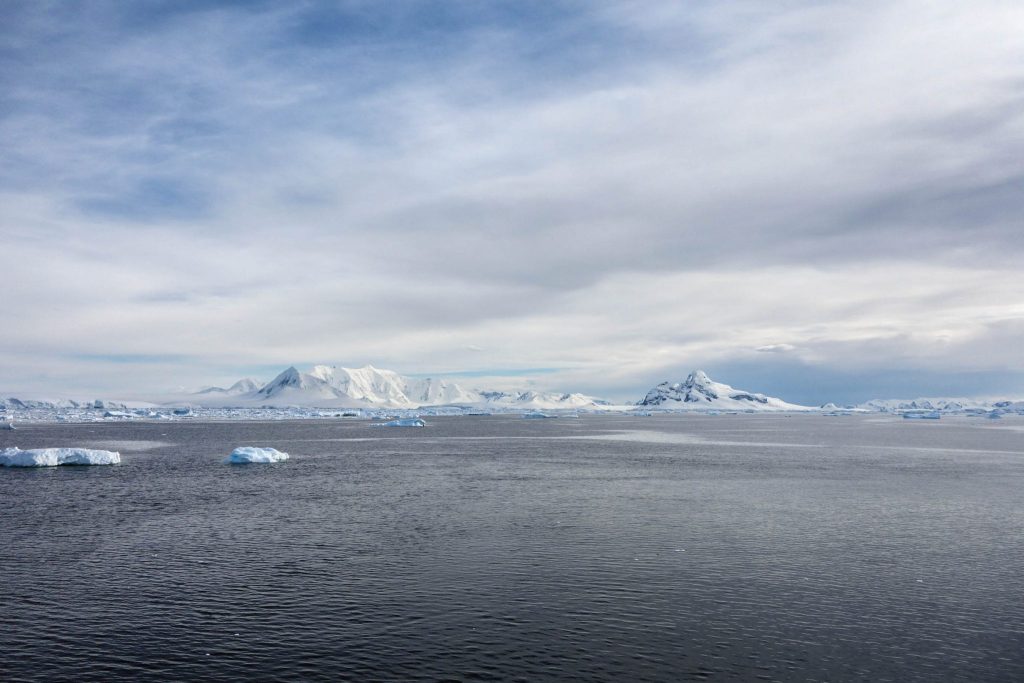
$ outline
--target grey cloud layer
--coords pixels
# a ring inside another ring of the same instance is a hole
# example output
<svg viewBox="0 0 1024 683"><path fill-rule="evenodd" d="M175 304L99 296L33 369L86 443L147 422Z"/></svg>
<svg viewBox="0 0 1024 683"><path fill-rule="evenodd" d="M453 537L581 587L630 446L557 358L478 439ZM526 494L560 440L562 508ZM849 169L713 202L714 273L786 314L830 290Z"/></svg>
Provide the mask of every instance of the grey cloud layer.
<svg viewBox="0 0 1024 683"><path fill-rule="evenodd" d="M460 2L442 16L436 4L410 3L407 16L392 16L371 4L265 6L151 15L110 3L11 7L3 34L3 83L10 95L0 121L3 154L0 265L12 290L0 356L0 389L79 387L149 389L225 379L245 367L308 361L371 362L407 371L560 367L537 381L623 396L643 388L639 379L688 366L756 357L765 364L798 358L809 368L915 367L923 372L1019 370L1019 358L998 350L1024 319L1024 292L1013 282L1024 257L1024 12L1013 3L710 3L678 8L664 2L532 5L494 15ZM81 360L83 354L176 354L188 360L123 364Z"/></svg>

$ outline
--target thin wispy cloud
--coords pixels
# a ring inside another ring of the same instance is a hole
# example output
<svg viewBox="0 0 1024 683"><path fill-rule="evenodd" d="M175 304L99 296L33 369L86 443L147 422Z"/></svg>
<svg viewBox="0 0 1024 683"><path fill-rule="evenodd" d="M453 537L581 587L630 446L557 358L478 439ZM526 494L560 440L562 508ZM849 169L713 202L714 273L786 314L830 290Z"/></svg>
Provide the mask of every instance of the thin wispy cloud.
<svg viewBox="0 0 1024 683"><path fill-rule="evenodd" d="M0 267L5 277L5 313L0 345L0 391L139 391L231 380L244 368L315 360L437 374L521 369L524 383L635 399L651 382L704 365L736 373L722 379L797 398L814 395L815 378L843 372L856 393L888 371L905 373L907 394L947 377L953 394L994 373L1021 377L1013 349L1024 321L1024 288L1016 274L1024 257L1024 9L1011 2L660 3L634 2L414 3L6 3L0 11L0 154ZM781 369L774 377L751 371L754 362Z"/></svg>

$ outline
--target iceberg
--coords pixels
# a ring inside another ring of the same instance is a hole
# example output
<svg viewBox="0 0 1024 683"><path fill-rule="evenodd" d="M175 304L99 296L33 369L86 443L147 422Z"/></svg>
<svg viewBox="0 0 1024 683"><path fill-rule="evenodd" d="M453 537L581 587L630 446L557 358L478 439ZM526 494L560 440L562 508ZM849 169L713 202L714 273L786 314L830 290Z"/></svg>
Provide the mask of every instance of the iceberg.
<svg viewBox="0 0 1024 683"><path fill-rule="evenodd" d="M938 420L941 416L939 410L909 410L903 412L902 415L904 419L921 419Z"/></svg>
<svg viewBox="0 0 1024 683"><path fill-rule="evenodd" d="M426 425L424 420L417 418L404 418L402 419L397 419L382 423L371 424L374 427L425 427Z"/></svg>
<svg viewBox="0 0 1024 683"><path fill-rule="evenodd" d="M15 447L0 451L0 465L10 467L42 467L66 465L106 465L117 464L121 463L119 453L110 451L79 448L55 448L24 450Z"/></svg>
<svg viewBox="0 0 1024 683"><path fill-rule="evenodd" d="M224 462L228 464L269 463L284 461L289 459L289 454L277 450L273 448L249 447L237 447Z"/></svg>
<svg viewBox="0 0 1024 683"><path fill-rule="evenodd" d="M556 418L558 415L552 415L545 413L537 411L523 413L522 417L526 419L545 419Z"/></svg>

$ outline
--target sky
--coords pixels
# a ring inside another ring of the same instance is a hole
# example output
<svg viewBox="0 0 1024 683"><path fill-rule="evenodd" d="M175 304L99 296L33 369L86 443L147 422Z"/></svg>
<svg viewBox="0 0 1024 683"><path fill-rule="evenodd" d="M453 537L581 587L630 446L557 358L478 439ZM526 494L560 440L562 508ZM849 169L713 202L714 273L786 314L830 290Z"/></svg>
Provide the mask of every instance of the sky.
<svg viewBox="0 0 1024 683"><path fill-rule="evenodd" d="M267 380L289 365L374 365L408 374L460 377L468 386L580 391L616 400L639 400L653 384L702 368L718 381L808 404L919 396L1024 396L1024 6L1018 1L668 1L608 0L245 2L186 0L111 2L4 1L0 8L0 392L9 395L129 398L254 377Z"/></svg>

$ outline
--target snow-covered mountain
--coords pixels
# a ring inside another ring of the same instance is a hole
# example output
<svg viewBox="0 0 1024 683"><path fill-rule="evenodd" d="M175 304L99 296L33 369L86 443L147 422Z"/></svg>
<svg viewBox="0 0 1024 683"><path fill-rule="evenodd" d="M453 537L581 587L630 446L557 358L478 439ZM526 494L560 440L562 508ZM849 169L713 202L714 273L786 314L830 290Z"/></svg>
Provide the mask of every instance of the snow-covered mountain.
<svg viewBox="0 0 1024 683"><path fill-rule="evenodd" d="M435 378L410 378L389 370L381 369L368 365L362 368L352 368L318 365L305 373L292 366L263 386L249 385L249 390L242 391L244 379L228 389L211 388L190 396L188 401L198 406L299 406L329 408L410 408L445 405L486 406L510 409L536 409L579 408L604 403L586 395L527 391L521 392L502 392L467 389L450 380Z"/></svg>
<svg viewBox="0 0 1024 683"><path fill-rule="evenodd" d="M19 410L45 408L53 409L64 408L77 408L85 405L89 405L93 402L83 402L67 399L34 399L11 397L6 398L0 398L0 409L7 410Z"/></svg>
<svg viewBox="0 0 1024 683"><path fill-rule="evenodd" d="M915 399L874 399L860 404L855 408L873 412L886 412L897 413L907 411L925 410L946 413L953 413L985 411L1020 412L1024 411L1024 401L972 399L966 398L917 398Z"/></svg>
<svg viewBox="0 0 1024 683"><path fill-rule="evenodd" d="M133 400L105 400L101 399L89 400L79 400L55 398L28 398L9 397L0 399L0 411L51 410L124 410L155 407L155 403Z"/></svg>
<svg viewBox="0 0 1024 683"><path fill-rule="evenodd" d="M227 389L215 386L205 388L196 393L203 394L211 394L227 396L237 396L253 392L261 388L262 384L254 379L246 378L236 382Z"/></svg>
<svg viewBox="0 0 1024 683"><path fill-rule="evenodd" d="M675 383L663 382L650 390L638 404L642 406L675 409L698 410L786 411L802 411L815 410L814 408L789 403L781 399L754 392L734 388L728 385L711 380L705 372L697 370L688 375L684 381Z"/></svg>
<svg viewBox="0 0 1024 683"><path fill-rule="evenodd" d="M580 393L564 393L527 391L519 392L502 392L487 391L479 393L486 404L518 408L547 410L554 409L574 409L597 406L608 405L608 402Z"/></svg>
<svg viewBox="0 0 1024 683"><path fill-rule="evenodd" d="M146 418L148 412L188 407L217 409L299 408L305 410L344 408L381 409L412 409L441 406L500 412L594 409L627 409L631 406L615 406L585 394L531 391L496 391L466 388L453 381L439 378L413 378L370 366L351 368L319 365L304 373L291 366L266 384L246 378L226 388L208 387L194 393L149 397L152 402L136 400L77 400L42 397L0 397L0 416L45 420L46 416L83 414L91 419L103 411L133 411ZM659 384L632 408L671 410L770 412L794 411L902 413L916 411L935 411L945 414L1000 416L1010 414L1024 415L1024 400L992 398L948 398L876 399L854 406L829 403L817 408L793 404L764 394L738 389L713 380L698 369L681 382Z"/></svg>
<svg viewBox="0 0 1024 683"><path fill-rule="evenodd" d="M323 407L361 407L372 406L406 408L427 405L440 405L474 403L479 401L479 393L467 391L453 382L432 378L420 379L404 377L392 371L379 369L369 365L359 369L318 365L306 374L293 367L288 368L264 386L241 397L269 405L303 405Z"/></svg>

